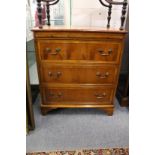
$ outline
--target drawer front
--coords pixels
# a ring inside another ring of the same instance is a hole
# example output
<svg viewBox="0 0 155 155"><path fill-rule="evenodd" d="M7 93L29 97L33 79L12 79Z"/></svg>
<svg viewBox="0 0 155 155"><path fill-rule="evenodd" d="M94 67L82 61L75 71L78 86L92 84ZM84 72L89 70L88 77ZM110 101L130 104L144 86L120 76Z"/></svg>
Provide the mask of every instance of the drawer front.
<svg viewBox="0 0 155 155"><path fill-rule="evenodd" d="M118 62L120 56L121 46L117 41L117 43L113 42L92 42L86 41L88 42L80 41L76 42L66 41L54 41L40 40L39 42L38 40L38 45L41 59L44 60L88 60L95 61Z"/></svg>
<svg viewBox="0 0 155 155"><path fill-rule="evenodd" d="M107 84L114 83L117 72L117 67L113 65L94 65L96 66L85 64L87 65L73 64L62 64L46 63L42 63L42 82L59 83L85 83L101 84Z"/></svg>
<svg viewBox="0 0 155 155"><path fill-rule="evenodd" d="M39 38L54 39L82 39L92 40L101 39L99 40L104 39L113 39L122 40L124 37L126 32L120 31L116 33L111 32L110 34L110 32L106 33L104 33L108 31L103 32L103 30L101 27L101 31L97 32L92 32L92 31L93 29L94 31L94 27L91 31L89 27L89 29L91 32L87 32L82 30L82 33L81 31L77 31L77 30L76 28L76 32L66 31L68 32L63 32L63 30L62 29L56 32L52 32L48 31L44 32L35 32L34 34L35 38Z"/></svg>
<svg viewBox="0 0 155 155"><path fill-rule="evenodd" d="M90 104L95 102L99 104L103 104L103 102L107 104L107 103L111 103L113 95L113 89L109 87L88 87L86 86L82 88L78 87L57 87L47 88L43 88L43 94L44 102L45 104L49 104L52 102L56 104L58 104L61 102L67 103L72 102L78 103L79 102L80 104L84 103L89 102Z"/></svg>

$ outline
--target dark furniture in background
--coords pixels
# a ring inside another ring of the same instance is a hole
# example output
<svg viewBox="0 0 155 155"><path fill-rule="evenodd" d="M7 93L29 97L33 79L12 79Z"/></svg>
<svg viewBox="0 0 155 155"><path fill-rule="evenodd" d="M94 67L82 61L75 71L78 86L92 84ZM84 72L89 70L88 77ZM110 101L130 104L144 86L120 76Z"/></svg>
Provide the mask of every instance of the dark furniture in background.
<svg viewBox="0 0 155 155"><path fill-rule="evenodd" d="M124 51L122 61L120 74L119 79L117 90L116 96L121 106L127 106L125 107L129 106L129 32L126 36L125 43ZM129 14L128 14L126 22L126 29L128 32L129 28Z"/></svg>
<svg viewBox="0 0 155 155"><path fill-rule="evenodd" d="M117 86L117 91L116 95L119 102L121 106L127 106L125 107L129 106L129 75L127 74L121 74L119 77L118 88Z"/></svg>
<svg viewBox="0 0 155 155"><path fill-rule="evenodd" d="M29 130L33 130L35 127L34 115L33 111L32 100L31 90L29 77L29 73L27 61L26 62L26 111L27 121L26 119L27 125L27 133Z"/></svg>

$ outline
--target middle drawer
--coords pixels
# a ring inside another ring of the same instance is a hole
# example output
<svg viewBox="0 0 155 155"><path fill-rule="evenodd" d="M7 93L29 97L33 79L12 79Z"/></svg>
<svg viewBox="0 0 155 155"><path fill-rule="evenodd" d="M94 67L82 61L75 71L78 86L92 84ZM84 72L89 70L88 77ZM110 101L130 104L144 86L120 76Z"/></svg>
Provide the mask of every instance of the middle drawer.
<svg viewBox="0 0 155 155"><path fill-rule="evenodd" d="M115 82L116 78L117 71L117 67L113 65L100 65L94 64L96 65L90 64L74 64L56 63L56 64L52 62L42 62L41 66L41 73L42 77L41 78L41 82L60 83L76 83L95 84L111 84Z"/></svg>

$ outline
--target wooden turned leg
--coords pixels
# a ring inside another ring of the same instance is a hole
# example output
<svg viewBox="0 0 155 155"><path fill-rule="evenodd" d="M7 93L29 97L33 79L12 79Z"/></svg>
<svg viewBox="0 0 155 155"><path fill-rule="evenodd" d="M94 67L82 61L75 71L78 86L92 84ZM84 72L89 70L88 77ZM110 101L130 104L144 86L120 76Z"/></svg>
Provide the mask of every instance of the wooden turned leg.
<svg viewBox="0 0 155 155"><path fill-rule="evenodd" d="M112 116L113 114L113 108L100 108L102 111L103 109L104 113L105 111L108 116Z"/></svg>

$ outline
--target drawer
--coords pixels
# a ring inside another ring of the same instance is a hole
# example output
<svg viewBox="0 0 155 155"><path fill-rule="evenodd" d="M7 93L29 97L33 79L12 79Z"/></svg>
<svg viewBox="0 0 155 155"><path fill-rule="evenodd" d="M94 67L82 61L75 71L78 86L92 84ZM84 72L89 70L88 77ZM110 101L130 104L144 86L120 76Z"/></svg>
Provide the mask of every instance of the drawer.
<svg viewBox="0 0 155 155"><path fill-rule="evenodd" d="M38 46L41 60L86 60L97 61L114 62L118 62L119 60L121 49L120 43L118 42L111 41L107 41L101 42L103 41L94 42L86 41L88 42L83 41L79 41L75 42L71 41L65 41L39 40L38 42Z"/></svg>
<svg viewBox="0 0 155 155"><path fill-rule="evenodd" d="M100 30L94 30L94 28L90 30L90 27L84 30L85 29L80 30L80 29L78 30L77 28L72 31L70 31L70 30L66 32L67 31L62 29L62 27L59 31L57 27L55 32L54 28L56 27L51 27L53 28L49 31L39 31L37 32L36 30L34 34L35 38L39 38L54 39L78 39L76 40L81 39L94 40L98 39L102 40L100 39L114 39L121 40L125 37L123 36L128 32L124 31L115 31L109 30L108 34L107 31L107 29L105 30L104 31L102 27ZM44 30L44 29L45 28L41 29ZM49 28L48 26L47 28ZM51 32L52 31L54 32Z"/></svg>
<svg viewBox="0 0 155 155"><path fill-rule="evenodd" d="M52 63L48 63L44 62L43 64L42 62L42 82L59 83L83 83L87 84L91 83L96 84L107 84L114 83L115 81L116 76L117 72L117 67L113 65L92 65L87 64L83 65L77 64L73 64L55 63L57 64Z"/></svg>
<svg viewBox="0 0 155 155"><path fill-rule="evenodd" d="M43 99L45 104L50 104L51 102L55 104L59 104L60 102L67 103L67 104L70 103L85 104L83 103L89 102L89 104L95 104L93 103L102 104L104 103L107 104L112 102L113 92L113 88L111 87L91 87L87 86L81 87L73 86L71 87L50 87L52 88L47 87L43 88Z"/></svg>

